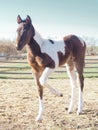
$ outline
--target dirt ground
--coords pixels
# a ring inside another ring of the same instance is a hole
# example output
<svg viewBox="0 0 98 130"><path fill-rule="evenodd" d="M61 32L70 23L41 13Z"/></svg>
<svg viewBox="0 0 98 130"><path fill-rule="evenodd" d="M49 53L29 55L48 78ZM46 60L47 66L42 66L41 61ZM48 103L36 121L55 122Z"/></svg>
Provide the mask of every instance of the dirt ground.
<svg viewBox="0 0 98 130"><path fill-rule="evenodd" d="M67 114L68 107L70 99L71 89L69 81L69 79L49 79L48 82L49 84L63 93L63 97L58 97L52 94L51 93L47 88L44 88L44 102L45 108L43 116L43 121L44 122L40 123L35 122L35 119L38 113L38 95L34 80L0 80L0 130L98 130L98 78L94 79L90 78L92 79L85 79L84 97L84 101L83 114L79 115L79 117L76 113L77 105L78 87L77 90L76 95L76 101L74 110L72 114Z"/></svg>

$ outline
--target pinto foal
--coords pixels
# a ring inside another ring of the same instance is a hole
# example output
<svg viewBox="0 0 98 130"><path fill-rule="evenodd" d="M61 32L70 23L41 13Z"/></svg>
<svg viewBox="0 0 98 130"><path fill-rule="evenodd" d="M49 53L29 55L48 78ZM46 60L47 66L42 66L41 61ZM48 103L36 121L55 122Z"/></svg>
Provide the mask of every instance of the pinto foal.
<svg viewBox="0 0 98 130"><path fill-rule="evenodd" d="M77 114L80 114L82 111L83 102L82 95L83 91L84 83L83 71L85 54L86 46L84 41L78 37L74 35L69 35L64 37L62 41L54 41L47 39L43 39L39 33L37 32L32 24L31 18L28 15L25 20L22 20L20 16L18 14L17 21L19 25L19 26L17 30L17 35L18 33L17 40L17 50L21 50L25 45L27 46L28 54L27 56L28 60L29 63L32 69L35 76L36 82L38 87L39 97L39 112L37 117L36 120L40 122L42 120L43 106L43 86L45 86L49 88L52 92L60 96L62 96L63 95L51 87L46 83L46 81L50 75L57 67L62 65L66 63L67 71L70 78L71 86L72 86L71 101L69 106L68 113L71 113L72 111L75 99L75 90L77 82L78 79L79 87L79 100ZM75 69L77 71L77 75L75 71Z"/></svg>

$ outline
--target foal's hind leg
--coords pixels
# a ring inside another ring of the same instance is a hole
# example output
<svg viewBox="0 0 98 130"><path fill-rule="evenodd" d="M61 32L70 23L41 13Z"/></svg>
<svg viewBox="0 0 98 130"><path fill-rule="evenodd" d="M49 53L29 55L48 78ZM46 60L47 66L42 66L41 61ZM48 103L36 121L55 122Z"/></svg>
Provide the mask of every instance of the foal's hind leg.
<svg viewBox="0 0 98 130"><path fill-rule="evenodd" d="M66 64L67 71L70 79L72 90L71 95L71 99L68 111L68 113L71 113L72 112L75 100L75 94L77 82L77 76L75 71L73 62L69 62L71 63Z"/></svg>
<svg viewBox="0 0 98 130"><path fill-rule="evenodd" d="M78 107L77 114L78 114L82 113L83 103L83 91L84 83L83 70L84 64L81 59L81 63L78 63L78 61L75 65L78 75L79 91L79 96Z"/></svg>

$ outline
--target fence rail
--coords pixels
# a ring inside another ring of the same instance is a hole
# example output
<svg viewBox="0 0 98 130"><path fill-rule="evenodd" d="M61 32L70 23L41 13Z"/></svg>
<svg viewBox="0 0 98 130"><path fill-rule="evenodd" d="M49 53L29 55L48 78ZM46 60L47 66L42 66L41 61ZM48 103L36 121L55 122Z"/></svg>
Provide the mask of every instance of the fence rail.
<svg viewBox="0 0 98 130"><path fill-rule="evenodd" d="M10 58L6 59L3 59L3 61L1 57L0 60L0 78L5 79L23 79L23 78L27 79L31 79L32 77L31 72L32 74L30 67L27 62L26 59L22 59L22 58L17 59L17 56L15 60L15 56L13 60L11 56L11 60ZM90 57L86 57L85 61L85 65L84 72L85 77L98 77L98 57L94 58L96 57L88 58ZM66 75L65 73L66 71L65 66L63 66L59 68L55 71L55 75L54 73L51 78L58 78L56 77L60 78L64 77L65 79Z"/></svg>

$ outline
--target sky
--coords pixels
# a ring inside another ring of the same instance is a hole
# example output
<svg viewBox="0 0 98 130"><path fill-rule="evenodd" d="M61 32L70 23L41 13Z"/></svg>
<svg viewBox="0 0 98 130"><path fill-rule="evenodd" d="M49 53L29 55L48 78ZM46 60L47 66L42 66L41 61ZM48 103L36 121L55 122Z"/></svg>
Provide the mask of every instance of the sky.
<svg viewBox="0 0 98 130"><path fill-rule="evenodd" d="M71 34L75 34L80 36L84 36L97 37L98 39L98 0L0 0L0 39L10 39L12 40L16 38L16 32L18 25L16 20L17 18L17 16L19 13L24 20L28 14L31 17L33 26L34 26L37 31L44 37L63 37L66 35Z"/></svg>

